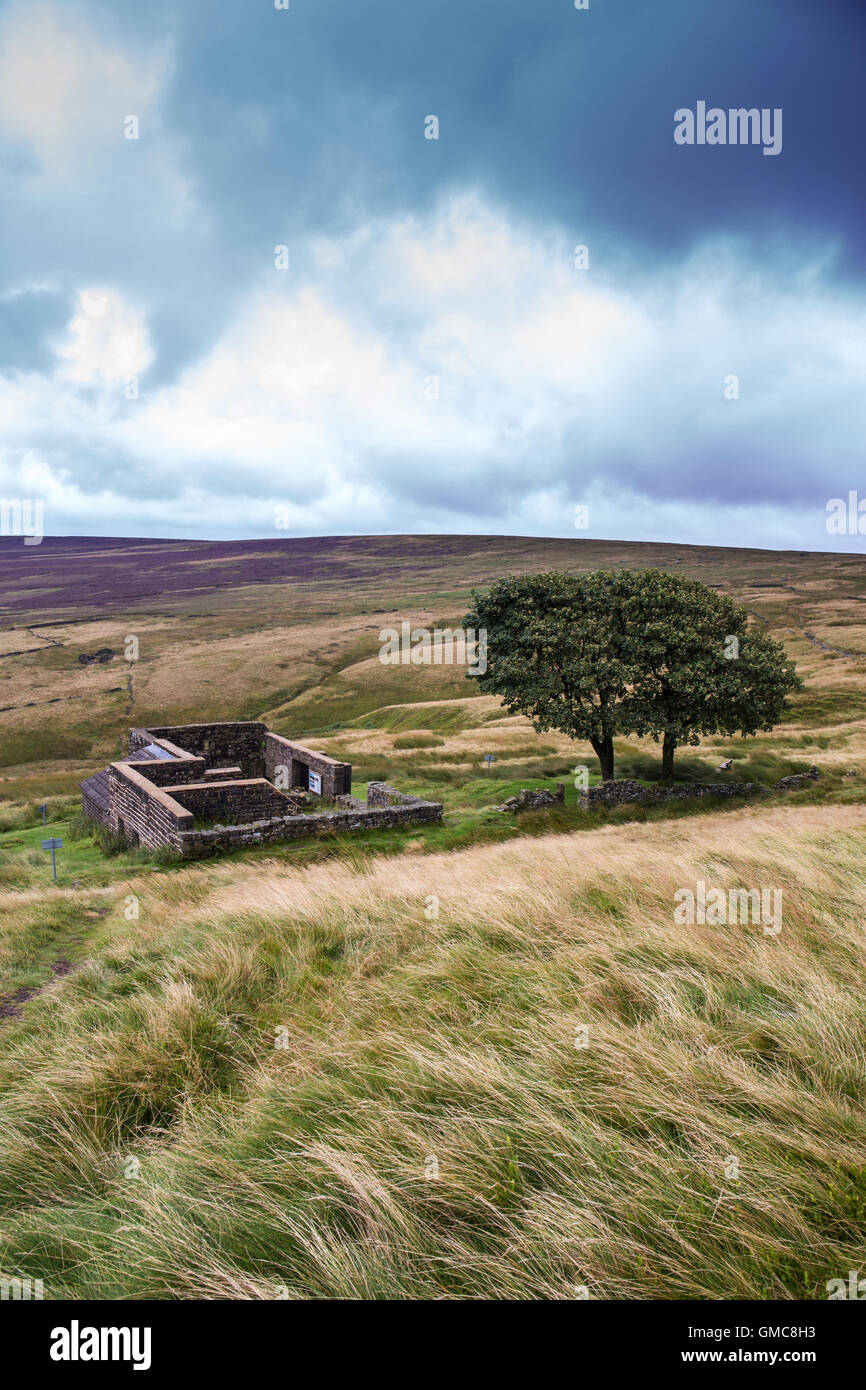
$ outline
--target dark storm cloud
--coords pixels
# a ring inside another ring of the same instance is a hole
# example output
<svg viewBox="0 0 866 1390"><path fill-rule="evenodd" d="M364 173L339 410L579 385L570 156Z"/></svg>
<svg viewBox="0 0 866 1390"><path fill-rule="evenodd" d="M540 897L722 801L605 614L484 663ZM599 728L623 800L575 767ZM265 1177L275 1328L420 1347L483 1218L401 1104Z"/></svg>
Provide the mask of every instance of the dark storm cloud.
<svg viewBox="0 0 866 1390"><path fill-rule="evenodd" d="M448 188L474 184L534 220L555 219L592 244L597 258L615 265L625 254L674 259L708 231L773 232L801 241L840 239L844 264L860 266L866 251L860 159L860 68L866 11L802 0L731 0L723 5L696 5L694 0L624 0L578 13L563 0L529 5L523 0L441 0L433 6L386 0L360 5L354 0L294 0L289 12L236 0L119 6L95 6L115 31L152 44L170 35L175 60L160 115L202 212L167 249L158 210L129 209L130 237L108 246L86 224L69 256L89 271L107 267L140 291L143 278L155 296L154 323L160 380L209 344L234 305L234 294L259 272L276 242L287 242L302 269L309 235L350 229L361 219L427 208ZM784 150L777 160L737 148L677 148L672 139L674 109L701 99L727 106L784 108ZM423 118L433 112L442 122L439 142L422 140Z"/></svg>
<svg viewBox="0 0 866 1390"><path fill-rule="evenodd" d="M670 503L816 505L827 470L850 467L856 349L813 339L781 300L777 274L819 263L822 294L859 301L866 249L862 185L862 59L866 6L805 0L735 0L711 5L689 0L594 0L581 12L567 0L368 0L293 0L287 12L264 0L93 0L79 7L47 6L70 29L73 65L106 46L106 62L93 58L102 100L83 118L81 88L49 129L38 107L27 116L37 134L29 144L14 119L0 134L0 186L8 211L0 226L0 369L49 373L53 346L81 286L111 286L145 322L151 351L142 374L143 401L152 401L208 358L272 273L275 244L289 245L295 286L325 284L316 252L323 235L339 248L411 215L422 239L447 197L467 189L563 257L577 241L590 244L594 277L620 295L658 295L657 343L643 365L623 372L619 397L594 402L593 387L580 379L546 397L554 424L534 419L532 398L517 401L520 374L491 388L495 370L457 344L469 365L452 392L487 432L470 458L457 440L450 456L441 434L424 443L362 437L348 411L341 438L323 443L316 463L286 463L292 501L317 499L327 486L323 460L388 495L393 523L440 509L474 519L503 517L535 488L568 494L601 484ZM110 384L115 437L99 440L95 397L106 374L104 346L98 375L72 374L82 415L63 438L63 412L24 441L82 488L137 489L150 470L156 497L177 498L187 484L185 465L218 500L270 498L275 468L220 451L219 430L198 451L194 426L178 458L159 444L151 470L116 406L123 372ZM349 270L324 303L359 340L368 329L391 366L403 356L417 376L430 369L423 325L435 306L384 293L382 267L348 251ZM756 147L680 147L673 140L674 111L698 103L783 110L783 152L769 159ZM739 238L750 280L726 289L725 313L708 314L702 340L700 295L718 280L711 256L693 276L694 314L665 315L666 275L680 271L698 244ZM228 436L261 428L262 402L234 396L231 369L220 368ZM736 327L759 323L764 300L771 329L757 352ZM722 401L722 378L744 371L742 400ZM125 142L120 127L129 110L142 116L142 138ZM442 327L437 340L445 385L455 354ZM0 16L24 27L26 8L7 1ZM440 140L423 139L424 117L439 118ZM131 329L119 321L117 342L128 347ZM481 317L497 306L480 301L470 312ZM792 359L790 343L803 341L802 361ZM33 19L35 47L47 41ZM325 332L325 363L335 340Z"/></svg>
<svg viewBox="0 0 866 1390"><path fill-rule="evenodd" d="M360 200L366 213L422 204L451 182L477 181L539 218L584 220L665 255L712 229L747 230L774 222L844 234L857 257L866 251L861 178L861 74L866 8L801 0L735 0L713 5L687 0L597 0L586 13L549 0L440 0L433 6L402 1L296 0L288 13L238 0L193 1L153 12L154 33L167 22L175 38L177 61L165 108L170 126L184 140L187 162L226 234L255 246L264 229L291 218L296 227L331 227L354 217ZM784 108L784 152L777 161L729 148L682 150L672 140L673 111L701 99L723 106ZM433 112L442 121L439 145L418 142L424 115Z"/></svg>

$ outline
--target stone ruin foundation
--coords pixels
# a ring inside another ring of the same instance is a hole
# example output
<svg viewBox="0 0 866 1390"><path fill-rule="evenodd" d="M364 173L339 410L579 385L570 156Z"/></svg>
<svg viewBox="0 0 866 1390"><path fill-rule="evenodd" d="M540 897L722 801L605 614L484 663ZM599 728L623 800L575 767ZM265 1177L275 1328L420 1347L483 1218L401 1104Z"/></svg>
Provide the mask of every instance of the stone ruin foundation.
<svg viewBox="0 0 866 1390"><path fill-rule="evenodd" d="M151 849L170 848L185 858L195 858L223 848L284 842L318 833L390 828L442 820L443 805L415 797L382 783L370 782L366 802L351 795L352 765L325 756L273 733L260 722L230 722L129 729L129 755L81 783L83 812L125 838L128 843Z"/></svg>

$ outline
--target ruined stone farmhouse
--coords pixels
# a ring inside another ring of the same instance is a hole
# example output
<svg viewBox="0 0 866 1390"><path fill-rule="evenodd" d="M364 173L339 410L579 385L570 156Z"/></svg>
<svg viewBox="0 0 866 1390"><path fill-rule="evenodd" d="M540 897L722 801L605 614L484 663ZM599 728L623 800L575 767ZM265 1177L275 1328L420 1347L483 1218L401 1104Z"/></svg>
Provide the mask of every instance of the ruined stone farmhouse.
<svg viewBox="0 0 866 1390"><path fill-rule="evenodd" d="M216 849L286 841L324 831L338 832L385 828L441 820L442 805L400 792L384 783L370 782L365 802L351 795L352 767L275 734L260 722L235 722L129 729L129 755L81 783L83 811L88 817L111 828L130 843L151 849L170 848L186 858L199 857Z"/></svg>

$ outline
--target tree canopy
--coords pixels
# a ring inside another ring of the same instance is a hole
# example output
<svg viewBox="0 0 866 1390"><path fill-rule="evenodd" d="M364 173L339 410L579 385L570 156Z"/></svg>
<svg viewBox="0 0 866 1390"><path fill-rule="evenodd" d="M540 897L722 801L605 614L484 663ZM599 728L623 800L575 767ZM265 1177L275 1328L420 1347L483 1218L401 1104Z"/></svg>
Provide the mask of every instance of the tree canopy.
<svg viewBox="0 0 866 1390"><path fill-rule="evenodd" d="M501 695L508 710L528 715L537 731L555 728L575 739L587 740L599 758L603 778L613 777L615 734L627 732L621 714L631 678L623 625L630 578L624 574L601 571L578 576L553 572L498 580L486 594L473 590L474 610L464 620L464 626L487 630L487 670L475 677L483 691Z"/></svg>
<svg viewBox="0 0 866 1390"><path fill-rule="evenodd" d="M786 706L786 695L803 687L781 644L750 626L747 610L702 583L657 568L635 573L624 617L631 677L625 720L632 732L662 741L662 776L672 777L675 748L684 744L698 745L701 735L750 735L776 726Z"/></svg>
<svg viewBox="0 0 866 1390"><path fill-rule="evenodd" d="M529 716L538 732L554 728L592 745L605 780L614 774L614 736L632 733L662 741L663 776L671 777L676 746L698 743L702 734L749 734L773 728L785 707L787 693L802 686L780 643L749 627L747 611L701 583L658 569L639 571L596 571L582 576L551 572L498 579L487 592L473 591L473 607L463 625L487 631L487 670L473 675L485 693L500 694L508 710Z"/></svg>

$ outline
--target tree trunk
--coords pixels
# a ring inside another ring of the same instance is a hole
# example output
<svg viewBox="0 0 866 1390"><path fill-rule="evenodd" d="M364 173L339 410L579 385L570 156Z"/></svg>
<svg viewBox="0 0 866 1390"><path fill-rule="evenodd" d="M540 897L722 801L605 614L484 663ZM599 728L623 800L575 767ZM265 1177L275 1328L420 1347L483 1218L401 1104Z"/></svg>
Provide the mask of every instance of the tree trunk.
<svg viewBox="0 0 866 1390"><path fill-rule="evenodd" d="M614 775L614 751L612 735L607 734L599 738L591 738L591 744L600 764L602 782L612 780Z"/></svg>
<svg viewBox="0 0 866 1390"><path fill-rule="evenodd" d="M674 756L677 745L676 735L671 730L665 730L663 738L662 757L662 779L666 781L672 781L674 769Z"/></svg>

